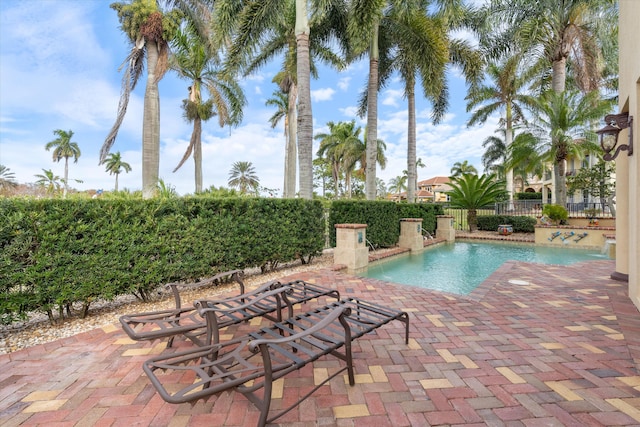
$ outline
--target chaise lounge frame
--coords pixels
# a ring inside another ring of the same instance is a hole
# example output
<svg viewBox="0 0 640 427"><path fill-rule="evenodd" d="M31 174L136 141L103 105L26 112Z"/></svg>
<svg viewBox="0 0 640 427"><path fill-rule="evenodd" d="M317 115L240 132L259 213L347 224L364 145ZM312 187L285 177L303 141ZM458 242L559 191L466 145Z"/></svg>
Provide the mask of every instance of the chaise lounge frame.
<svg viewBox="0 0 640 427"><path fill-rule="evenodd" d="M171 347L174 337L181 335L201 346L219 342L219 330L227 326L243 322L259 316L278 322L283 319L282 310L287 306L290 317L294 304L300 304L324 296L332 297L338 300L340 296L337 290L330 289L299 280L286 283L275 281L267 283L250 292L245 293L242 270L235 270L219 274L205 281L189 284L172 283L165 286L172 290L176 305L176 309L171 309L122 315L119 319L123 329L131 339L136 341L168 338L167 348ZM240 285L240 295L233 297L217 300L203 299L196 301L192 307L182 307L181 290L198 288L217 281L228 276ZM207 329L206 322L198 308L218 309L220 317L215 319L215 327ZM286 300L282 300L282 293L275 289L287 286Z"/></svg>
<svg viewBox="0 0 640 427"><path fill-rule="evenodd" d="M346 371L350 386L355 385L352 351L352 341L394 320L400 320L405 326L405 344L408 344L409 318L406 312L391 309L356 298L346 298L303 313L233 340L177 353L156 356L143 363L143 369L162 398L171 403L193 402L229 390L236 390L246 396L260 411L258 426L261 427L290 411L327 382ZM332 355L346 363L289 407L270 417L271 395L274 381L326 355ZM217 310L203 308L203 314L208 319L218 314L208 314ZM171 371L166 377L157 371ZM175 384L176 377L184 380L180 384ZM172 383L165 384L166 379Z"/></svg>

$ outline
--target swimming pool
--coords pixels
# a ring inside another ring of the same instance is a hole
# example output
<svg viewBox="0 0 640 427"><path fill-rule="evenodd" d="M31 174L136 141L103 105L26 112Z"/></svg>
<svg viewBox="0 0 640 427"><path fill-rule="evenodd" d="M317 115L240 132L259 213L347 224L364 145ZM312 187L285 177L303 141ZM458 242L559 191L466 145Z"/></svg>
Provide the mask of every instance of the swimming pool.
<svg viewBox="0 0 640 427"><path fill-rule="evenodd" d="M519 244L464 242L459 241L426 249L420 254L403 256L392 260L371 265L360 276L459 294L468 294L484 281L504 262L511 260L549 264L569 265L577 262L608 258L607 256L595 251Z"/></svg>

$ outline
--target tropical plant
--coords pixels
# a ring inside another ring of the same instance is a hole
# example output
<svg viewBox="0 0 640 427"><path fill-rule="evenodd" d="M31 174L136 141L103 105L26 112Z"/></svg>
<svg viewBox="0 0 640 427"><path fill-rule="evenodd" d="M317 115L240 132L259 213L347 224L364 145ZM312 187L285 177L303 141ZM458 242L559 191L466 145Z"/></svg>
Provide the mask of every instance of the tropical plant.
<svg viewBox="0 0 640 427"><path fill-rule="evenodd" d="M477 169L466 160L462 162L455 162L450 171L451 176L455 177L460 176L466 174L473 174L477 175L478 173Z"/></svg>
<svg viewBox="0 0 640 427"><path fill-rule="evenodd" d="M293 108L295 96L297 95L297 125L296 129L299 166L299 196L310 200L313 195L313 128L310 86L310 77L316 73L310 58L314 56L330 63L341 62L337 56L331 52L331 40L338 40L341 47L346 44L339 39L344 39L345 8L342 0L320 1L312 1L310 11L308 0L293 0L269 2L240 2L233 0L217 0L214 9L216 26L219 35L229 46L227 60L232 71L242 69L245 74L264 64L282 51L286 51L284 73L280 86L289 96L289 107ZM293 153L288 151L289 160Z"/></svg>
<svg viewBox="0 0 640 427"><path fill-rule="evenodd" d="M241 88L236 80L221 72L213 47L206 41L202 40L194 25L188 25L180 29L171 43L173 54L170 58L170 66L182 78L190 82L188 99L183 100L184 119L193 124L193 129L189 144L182 159L172 172L176 172L192 154L195 168L195 193L202 191L202 123L217 115L219 126L236 125L242 121L242 109L246 104L246 100ZM204 101L203 96L206 91L209 95L209 99Z"/></svg>
<svg viewBox="0 0 640 427"><path fill-rule="evenodd" d="M489 63L487 67L486 72L492 84L480 85L471 88L466 98L467 102L467 112L474 110L466 124L469 126L484 122L493 114L499 111L504 112L500 120L504 134L504 152L511 146L514 135L514 125L519 122L525 122L525 116L523 107L527 105L527 99L523 93L532 77L531 68L523 73L519 71L519 66L522 62L521 55L514 55L499 63ZM512 168L506 168L505 174L507 190L510 200L513 200L513 172ZM489 155L489 164L494 163L501 156L495 152ZM497 143L493 139L490 143ZM485 169L489 166L485 163ZM499 144L494 147L499 148ZM483 155L483 164L485 160Z"/></svg>
<svg viewBox="0 0 640 427"><path fill-rule="evenodd" d="M156 196L162 199L166 199L175 198L179 196L174 186L165 182L161 177L157 182Z"/></svg>
<svg viewBox="0 0 640 427"><path fill-rule="evenodd" d="M47 194L51 196L55 195L60 189L61 185L61 178L54 174L52 170L48 170L42 169L44 174L38 174L34 175L37 179L36 184L44 188Z"/></svg>
<svg viewBox="0 0 640 427"><path fill-rule="evenodd" d="M459 1L437 3L438 8L432 16L426 12L432 4L428 1L414 1L381 0L366 2L353 2L350 13L349 32L356 57L366 54L369 60L369 71L366 93L361 99L360 114L367 114L367 141L377 141L377 94L395 70L399 73L405 87L409 110L408 131L407 168L409 174L408 197L412 203L415 199L415 185L417 181L415 137L415 83L421 81L424 96L434 104L433 120L437 123L446 109L448 91L445 72L449 63L462 65L463 74L472 80L480 76L480 57L467 42L450 38L447 31L457 29L469 21L464 18L468 11ZM366 197L374 201L376 189L376 144L367 144Z"/></svg>
<svg viewBox="0 0 640 427"><path fill-rule="evenodd" d="M165 11L161 9L157 0L132 0L128 2L113 2L110 7L116 11L123 31L129 40L132 49L120 68L124 68L121 91L116 120L105 140L100 151L99 164L103 163L115 141L127 110L129 99L143 72L146 60L147 77L144 100L142 147L143 158L142 169L142 179L143 197L147 199L153 197L158 182L160 145L159 141L160 129L160 118L158 84L168 69L169 42L173 37L185 13L193 20L202 15L205 9L198 8L199 14L193 13L198 0L185 1L177 0L166 0L165 5L178 5L181 9L174 9ZM188 10L190 4L194 9Z"/></svg>
<svg viewBox="0 0 640 427"><path fill-rule="evenodd" d="M259 179L251 162L243 161L240 161L233 163L229 176L228 185L233 188L237 188L241 194L245 194L250 190L257 192L259 184Z"/></svg>
<svg viewBox="0 0 640 427"><path fill-rule="evenodd" d="M600 199L601 205L608 205L612 215L615 217L615 205L612 200L615 195L615 180L611 178L615 170L615 162L606 162L600 158L598 163L591 167L579 169L576 174L568 177L567 182L567 194L572 195L578 190Z"/></svg>
<svg viewBox="0 0 640 427"><path fill-rule="evenodd" d="M73 157L75 163L77 163L78 158L81 156L81 152L77 143L70 141L74 134L73 130L65 131L59 129L52 132L59 137L49 142L45 146L47 152L53 148L53 161L58 162L64 158L65 162L63 182L64 183L63 198L66 198L68 187L68 159Z"/></svg>
<svg viewBox="0 0 640 427"><path fill-rule="evenodd" d="M607 0L540 0L536 1L524 0L491 0L487 10L487 20L492 38L491 42L493 53L508 51L509 46L518 46L538 63L534 66L546 75L551 68L551 89L559 93L565 90L567 78L567 66L573 71L572 79L576 86L585 92L593 91L599 87L602 51L598 41L598 34L607 34L609 30L605 22L617 23L617 3Z"/></svg>
<svg viewBox="0 0 640 427"><path fill-rule="evenodd" d="M566 205L566 158L571 157L580 158L586 153L595 153L600 151L595 132L590 128L590 124L602 118L611 108L611 102L607 100L602 100L597 90L584 95L569 91L558 93L554 91L547 91L539 97L531 99L533 119L531 126L532 132L536 138L532 141L536 143L536 151L554 164L555 191L555 204Z"/></svg>
<svg viewBox="0 0 640 427"><path fill-rule="evenodd" d="M554 204L545 204L542 210L542 214L550 219L555 225L559 225L562 221L566 221L568 218L568 213L567 209L563 206Z"/></svg>
<svg viewBox="0 0 640 427"><path fill-rule="evenodd" d="M280 120L284 121L285 150L283 198L291 198L295 196L296 159L297 155L295 136L295 126L291 126L295 120L295 108L290 108L290 104L291 98L290 93L286 93L281 90L279 91L274 91L271 98L266 101L264 105L276 107L276 111L269 119L272 128L275 128ZM288 90L293 90L289 87Z"/></svg>
<svg viewBox="0 0 640 427"><path fill-rule="evenodd" d="M394 178L390 179L388 187L388 189L391 193L398 194L403 192L406 191L407 185L407 175L401 175L403 176L398 176Z"/></svg>
<svg viewBox="0 0 640 427"><path fill-rule="evenodd" d="M122 160L120 152L119 151L115 153L110 153L104 162L106 170L111 175L115 175L115 184L114 191L118 193L118 182L119 174L123 172L129 173L132 169L130 165Z"/></svg>
<svg viewBox="0 0 640 427"><path fill-rule="evenodd" d="M497 198L504 192L504 181L497 181L495 175L491 174L478 176L477 174L466 174L452 177L449 183L452 189L446 193L450 196L450 201L451 207L467 209L467 220L469 227L471 233L477 230L477 210L488 205L495 203Z"/></svg>
<svg viewBox="0 0 640 427"><path fill-rule="evenodd" d="M15 173L11 172L9 168L1 164L0 165L0 191L3 191L9 188L13 188L18 185L15 179Z"/></svg>

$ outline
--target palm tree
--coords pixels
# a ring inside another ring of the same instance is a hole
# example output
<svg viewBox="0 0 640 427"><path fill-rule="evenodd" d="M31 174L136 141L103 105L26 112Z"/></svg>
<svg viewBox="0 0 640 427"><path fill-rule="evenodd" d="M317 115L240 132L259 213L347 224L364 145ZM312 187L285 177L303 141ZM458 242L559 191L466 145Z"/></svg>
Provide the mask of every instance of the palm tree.
<svg viewBox="0 0 640 427"><path fill-rule="evenodd" d="M171 44L173 51L170 64L180 77L188 80L191 84L188 89L190 98L183 100L184 118L194 124L190 142L183 157L173 172L177 171L193 153L195 169L195 193L202 192L202 147L201 143L202 129L202 124L217 114L220 127L227 125L236 125L242 121L242 109L247 103L241 88L236 80L229 78L216 68L216 56L212 50L211 45L202 41L193 25L188 25L179 30ZM203 91L209 92L210 97L207 101L203 101Z"/></svg>
<svg viewBox="0 0 640 427"><path fill-rule="evenodd" d="M522 61L520 55L514 55L499 63L492 63L488 64L486 73L491 81L492 85L482 85L471 88L467 96L467 112L474 110L467 123L468 126L485 123L490 116L499 111L505 111L500 121L504 126L504 133L505 137L504 152L512 145L514 124L525 121L525 115L523 109L527 102L526 98L522 92L532 77L530 72L519 73L519 65ZM506 169L506 184L509 200L513 201L513 173L512 169Z"/></svg>
<svg viewBox="0 0 640 427"><path fill-rule="evenodd" d="M603 28L602 21L617 22L617 3L607 0L540 0L536 1L524 0L491 0L487 17L494 34L499 34L493 39L499 41L493 45L496 51L505 50L505 46L499 42L505 40L522 47L540 60L543 66L538 69L551 69L551 89L559 93L565 90L568 64L574 72L574 81L580 90L588 92L597 89L600 81L600 67L602 55L597 39L597 30ZM498 32L495 28L504 28L504 32Z"/></svg>
<svg viewBox="0 0 640 427"><path fill-rule="evenodd" d="M355 151L352 146L358 141L361 128L355 126L355 121L349 122L328 122L329 133L318 133L313 137L321 142L317 154L320 157L324 157L331 166L332 173L332 177L334 181L336 198L339 194L339 185L340 179L344 174L345 178L345 186L349 192L349 186L346 175L348 166L352 171L357 159L354 159Z"/></svg>
<svg viewBox="0 0 640 427"><path fill-rule="evenodd" d="M0 164L0 190L3 190L16 187L18 185L15 181L15 173L11 172L9 168L1 164Z"/></svg>
<svg viewBox="0 0 640 427"><path fill-rule="evenodd" d="M310 89L310 78L315 72L311 59L312 54L329 63L337 58L329 49L333 37L339 39L344 33L341 24L346 22L343 0L311 1L312 9L308 11L308 0L269 1L261 2L239 2L235 0L218 0L215 5L216 23L222 38L230 44L228 61L232 70L245 68L245 73L249 70L262 65L275 54L287 50L285 65L287 91L290 95L290 108L292 104L292 98L297 92L297 131L299 170L299 193L302 198L311 199L313 195L313 168L312 163L313 151L313 130ZM249 67L244 67L248 63L252 63ZM254 57L254 52L261 53Z"/></svg>
<svg viewBox="0 0 640 427"><path fill-rule="evenodd" d="M122 160L120 152L115 153L110 153L104 162L106 171L111 175L115 175L115 186L114 191L117 192L118 190L118 182L119 174L123 172L129 173L132 169L130 165Z"/></svg>
<svg viewBox="0 0 640 427"><path fill-rule="evenodd" d="M566 185L565 162L568 157L572 156L580 158L586 152L598 152L600 148L596 142L596 133L588 127L605 115L611 108L611 102L601 100L599 91L592 91L582 96L578 93L566 91L558 93L550 89L537 98L531 98L533 109L534 120L532 124L532 130L536 138L536 150L554 163L554 178L555 204L566 206Z"/></svg>
<svg viewBox="0 0 640 427"><path fill-rule="evenodd" d="M296 121L290 119L291 113L295 118L295 108L290 108L290 94L281 91L274 91L272 97L266 101L265 105L276 107L276 111L269 119L272 128L275 128L280 120L284 119L285 152L283 198L291 198L295 196L296 159L297 153L295 142L295 126L290 126ZM289 90L293 89L289 86Z"/></svg>
<svg viewBox="0 0 640 427"><path fill-rule="evenodd" d="M243 161L240 161L233 163L229 176L228 185L233 188L238 188L242 194L246 194L248 190L257 191L259 184L259 179L251 162Z"/></svg>
<svg viewBox="0 0 640 427"><path fill-rule="evenodd" d="M401 192L406 191L407 185L406 186L407 180L407 175L402 175L391 179L389 182L388 190L393 193L396 194L403 193Z"/></svg>
<svg viewBox="0 0 640 427"><path fill-rule="evenodd" d="M407 1L388 0L388 1L353 2L349 31L358 53L369 52L369 71L366 95L362 98L360 113L367 113L367 141L377 141L377 93L394 71L398 71L404 84L408 103L408 135L407 166L409 181L407 194L410 202L414 202L417 178L416 156L415 83L421 81L425 97L434 103L434 122L438 122L446 109L447 99L446 69L449 62L462 65L463 72L470 82L480 75L480 56L466 42L451 39L446 32L459 28L464 21L463 16L467 11L460 1L455 1L438 10L433 17L425 13L430 2L421 0ZM376 168L375 164L376 144L369 144L367 151L366 196L369 201L375 199Z"/></svg>
<svg viewBox="0 0 640 427"><path fill-rule="evenodd" d="M110 7L116 11L123 31L129 39L131 50L121 67L125 69L122 81L121 93L116 120L105 140L100 152L100 165L104 162L116 138L126 112L130 95L137 84L144 70L146 61L147 77L144 100L142 147L142 178L143 196L146 200L154 195L158 181L160 143L159 145L160 125L160 117L158 84L168 69L168 43L173 37L182 19L186 15L193 21L207 16L206 11L199 0L166 0L164 4L177 6L181 9L173 9L165 12L161 9L157 0L132 0L128 2L114 2Z"/></svg>
<svg viewBox="0 0 640 427"><path fill-rule="evenodd" d="M45 188L48 195L53 195L60 190L61 184L60 185L61 178L54 174L52 170L48 170L42 169L44 174L38 174L34 175L37 179L36 184Z"/></svg>
<svg viewBox="0 0 640 427"><path fill-rule="evenodd" d="M64 176L63 181L64 185L63 194L63 198L66 198L68 187L68 159L73 156L74 160L75 164L82 153L81 152L77 143L70 141L74 134L73 130L65 131L59 129L52 132L59 137L49 142L45 146L46 150L48 151L53 148L53 161L58 162L64 158L65 160Z"/></svg>
<svg viewBox="0 0 640 427"><path fill-rule="evenodd" d="M477 230L477 210L485 206L495 203L496 199L504 190L504 182L497 181L495 175L462 174L461 176L452 177L449 183L452 189L446 193L450 196L450 202L451 206L456 208L467 209L467 219L470 231L473 232Z"/></svg>
<svg viewBox="0 0 640 427"><path fill-rule="evenodd" d="M452 177L455 177L466 174L472 174L477 175L477 169L466 160L462 162L455 162L450 172Z"/></svg>

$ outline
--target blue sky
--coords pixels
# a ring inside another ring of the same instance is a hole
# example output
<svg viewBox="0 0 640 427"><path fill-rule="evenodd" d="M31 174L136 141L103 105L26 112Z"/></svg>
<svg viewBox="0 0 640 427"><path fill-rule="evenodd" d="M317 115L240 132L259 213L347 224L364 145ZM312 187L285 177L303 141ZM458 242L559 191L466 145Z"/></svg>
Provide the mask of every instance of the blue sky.
<svg viewBox="0 0 640 427"><path fill-rule="evenodd" d="M118 69L129 50L128 42L120 30L116 13L108 7L112 0L3 0L0 4L0 162L14 172L18 182L34 182L43 169L50 169L62 177L65 162L55 163L43 146L55 138L54 129L72 130L82 153L77 163L70 163L69 178L84 181L70 184L77 189L113 189L115 178L98 165L98 152L115 119L120 92L121 74ZM203 126L203 188L226 186L231 165L237 161L248 161L253 164L262 186L282 192L284 145L283 123L272 129L268 120L275 111L264 103L277 88L272 79L279 66L278 62L241 81L249 103L244 114L245 119L239 127L220 129L214 119ZM449 75L450 109L443 122L435 126L430 121L430 104L421 99L417 99L417 154L427 166L418 170L418 180L448 174L454 162L467 160L481 170L482 142L497 129L498 117L492 117L485 125L468 128L464 82L455 70ZM160 177L183 195L194 192L193 160L189 159L176 173L171 172L183 156L193 128L182 117L181 102L187 95L188 83L169 72L160 83L161 109L161 134ZM327 131L326 123L355 120L364 129L366 119L360 119L355 113L359 93L366 83L368 62L362 61L341 72L321 67L319 79L311 81L314 134ZM407 109L401 86L395 81L379 94L378 136L387 143L387 167L376 175L387 183L406 169ZM141 154L143 79L131 97L127 113L112 152L119 151L134 170L120 176L120 188L141 189Z"/></svg>

